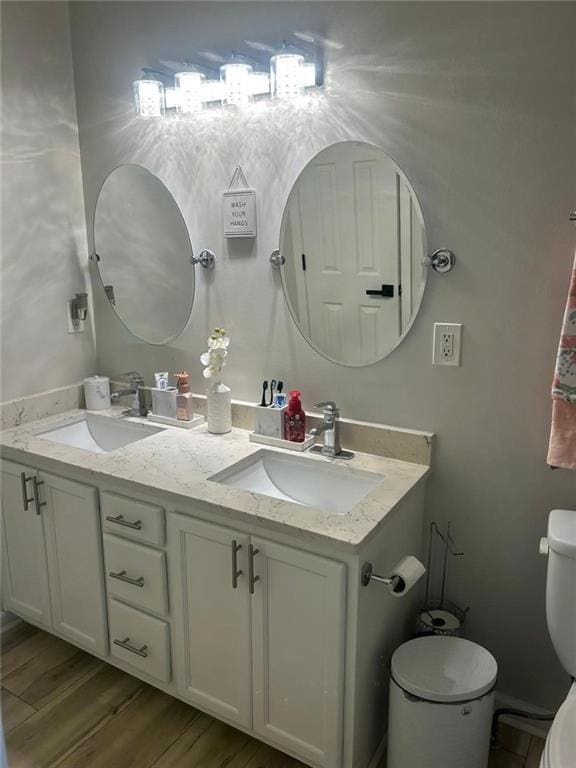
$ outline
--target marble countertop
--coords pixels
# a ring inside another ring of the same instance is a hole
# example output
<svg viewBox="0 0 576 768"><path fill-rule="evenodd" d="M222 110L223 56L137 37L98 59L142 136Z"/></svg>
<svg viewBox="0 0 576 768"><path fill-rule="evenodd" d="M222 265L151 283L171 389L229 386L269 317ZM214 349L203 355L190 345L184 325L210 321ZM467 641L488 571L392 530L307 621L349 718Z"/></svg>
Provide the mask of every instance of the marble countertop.
<svg viewBox="0 0 576 768"><path fill-rule="evenodd" d="M237 428L224 435L211 435L204 424L190 431L168 426L157 433L129 445L107 453L96 453L54 442L39 436L38 432L51 426L75 422L85 411L73 410L0 432L0 447L4 458L34 465L34 459L42 459L43 464L49 463L52 471L65 473L68 466L85 472L87 482L108 478L135 484L140 491L148 489L170 493L190 502L198 501L214 505L233 519L261 523L270 529L279 530L288 535L317 539L345 550L355 551L372 535L407 492L426 477L430 467L358 452L350 461L328 458L317 454L289 452L310 460L337 464L343 472L362 470L382 474L382 482L356 505L348 515L340 515L212 482L208 478L264 447L249 441L249 431ZM100 413L114 419L125 418L123 408L113 408ZM129 418L131 422L151 423L143 419ZM266 450L288 452L267 446Z"/></svg>

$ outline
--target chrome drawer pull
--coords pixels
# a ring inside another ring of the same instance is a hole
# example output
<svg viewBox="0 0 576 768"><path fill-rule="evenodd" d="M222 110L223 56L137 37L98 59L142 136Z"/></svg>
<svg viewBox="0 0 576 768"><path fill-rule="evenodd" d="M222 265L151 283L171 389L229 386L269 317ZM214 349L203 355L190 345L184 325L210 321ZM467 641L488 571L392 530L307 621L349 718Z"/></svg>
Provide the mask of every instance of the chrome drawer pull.
<svg viewBox="0 0 576 768"><path fill-rule="evenodd" d="M39 515L41 514L41 507L46 506L47 502L45 501L40 501L39 486L44 485L44 481L40 481L33 475L32 479L34 500L36 508L36 514Z"/></svg>
<svg viewBox="0 0 576 768"><path fill-rule="evenodd" d="M130 577L126 575L126 570L119 571L121 572L116 572L110 571L109 576L116 579L130 584L136 586L140 587L144 587L144 577L139 577L135 579Z"/></svg>
<svg viewBox="0 0 576 768"><path fill-rule="evenodd" d="M238 568L237 559L237 555L238 551L242 549L242 545L238 544L236 540L234 539L231 544L232 548L232 588L236 589L238 585L238 577L242 574L242 570Z"/></svg>
<svg viewBox="0 0 576 768"><path fill-rule="evenodd" d="M126 527L137 530L142 530L142 524L141 520L133 521L135 522L124 520L124 518L121 514L115 517L111 516L106 516L106 520L117 524Z"/></svg>
<svg viewBox="0 0 576 768"><path fill-rule="evenodd" d="M122 640L114 639L112 643L139 656L145 658L147 658L149 654L147 652L148 648L146 644L142 645L139 649L129 644L130 637L126 637Z"/></svg>
<svg viewBox="0 0 576 768"><path fill-rule="evenodd" d="M29 504L35 500L34 495L32 498L28 498L27 493L27 484L33 477L26 478L25 472L21 472L20 475L21 479L22 491L22 495L23 505L24 511L28 511Z"/></svg>
<svg viewBox="0 0 576 768"><path fill-rule="evenodd" d="M250 594L254 594L254 586L256 582L260 580L260 576L254 574L254 559L257 554L259 554L259 550L256 548L254 548L252 544L249 544L248 568L248 572L249 590Z"/></svg>

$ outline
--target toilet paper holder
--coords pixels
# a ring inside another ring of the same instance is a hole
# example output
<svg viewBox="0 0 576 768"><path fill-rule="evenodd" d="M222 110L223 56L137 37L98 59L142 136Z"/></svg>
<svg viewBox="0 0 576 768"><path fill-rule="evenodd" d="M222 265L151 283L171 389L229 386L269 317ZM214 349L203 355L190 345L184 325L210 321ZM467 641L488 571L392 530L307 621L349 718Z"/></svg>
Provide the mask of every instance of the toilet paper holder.
<svg viewBox="0 0 576 768"><path fill-rule="evenodd" d="M397 575L390 577L385 577L374 573L372 562L366 562L362 565L361 572L361 582L362 586L368 586L372 580L392 588L390 589L394 592L400 592L404 590L405 586L404 579Z"/></svg>

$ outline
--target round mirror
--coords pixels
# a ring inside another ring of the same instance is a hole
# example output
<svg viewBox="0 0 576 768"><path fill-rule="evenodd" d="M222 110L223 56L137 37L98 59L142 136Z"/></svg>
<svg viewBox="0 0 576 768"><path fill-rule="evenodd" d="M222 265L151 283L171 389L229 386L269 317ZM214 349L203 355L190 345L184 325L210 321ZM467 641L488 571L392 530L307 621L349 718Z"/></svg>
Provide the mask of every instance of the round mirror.
<svg viewBox="0 0 576 768"><path fill-rule="evenodd" d="M187 228L179 208L169 191L156 176L141 166L125 165L114 170L105 180L98 195L94 219L94 242L100 276L107 296L121 321L135 336L151 344L165 344L180 334L188 322L193 304L195 283L191 244Z"/></svg>
<svg viewBox="0 0 576 768"><path fill-rule="evenodd" d="M283 290L292 315L300 331L313 348L331 361L348 366L362 366L376 362L391 352L407 334L417 314L423 294L427 271L423 265L426 248L424 222L417 198L405 175L383 150L362 142L342 142L329 147L314 157L301 173L291 191L283 215L280 238Z"/></svg>

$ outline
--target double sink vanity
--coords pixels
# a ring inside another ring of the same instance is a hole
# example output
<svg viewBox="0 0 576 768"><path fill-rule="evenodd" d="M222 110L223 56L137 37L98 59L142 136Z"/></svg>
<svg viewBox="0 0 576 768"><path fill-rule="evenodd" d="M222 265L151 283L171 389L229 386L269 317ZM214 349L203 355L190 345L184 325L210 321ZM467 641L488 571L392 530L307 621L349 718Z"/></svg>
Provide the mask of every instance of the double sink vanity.
<svg viewBox="0 0 576 768"><path fill-rule="evenodd" d="M155 686L313 766L366 768L380 756L386 727L388 664L391 653L409 634L419 594L418 586L399 600L380 584L361 585L361 565L370 561L379 573L389 573L403 556L421 553L425 465L358 451L350 461L259 446L249 442L248 431L237 427L225 435L211 435L203 425L191 430L152 426L143 419L126 417L120 407L96 414L76 409L1 432L3 533L2 607Z"/></svg>

